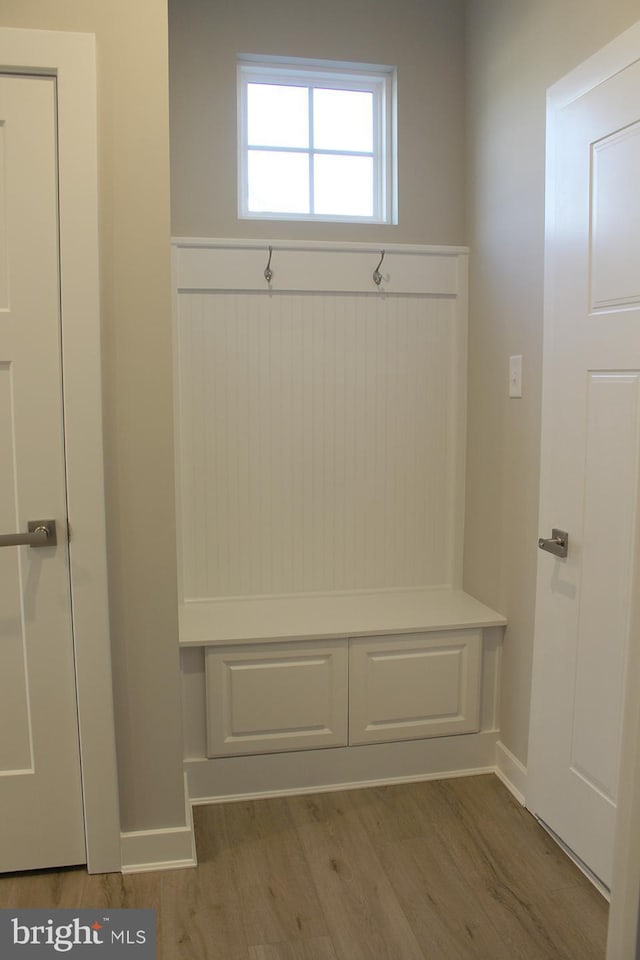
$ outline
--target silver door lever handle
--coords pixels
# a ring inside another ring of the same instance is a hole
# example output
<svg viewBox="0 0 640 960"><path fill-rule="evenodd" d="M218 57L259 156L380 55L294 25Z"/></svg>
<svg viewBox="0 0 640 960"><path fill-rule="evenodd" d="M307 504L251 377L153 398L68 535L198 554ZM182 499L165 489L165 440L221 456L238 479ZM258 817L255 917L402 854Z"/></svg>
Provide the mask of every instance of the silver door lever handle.
<svg viewBox="0 0 640 960"><path fill-rule="evenodd" d="M57 546L57 539L56 524L55 520L37 520L28 522L28 532L25 534L8 534L0 535L0 547L27 545L33 547Z"/></svg>
<svg viewBox="0 0 640 960"><path fill-rule="evenodd" d="M560 558L566 558L568 554L568 548L569 536L566 531L562 531L556 528L552 528L552 537L548 539L542 538L538 539L538 545L540 549L547 551Z"/></svg>

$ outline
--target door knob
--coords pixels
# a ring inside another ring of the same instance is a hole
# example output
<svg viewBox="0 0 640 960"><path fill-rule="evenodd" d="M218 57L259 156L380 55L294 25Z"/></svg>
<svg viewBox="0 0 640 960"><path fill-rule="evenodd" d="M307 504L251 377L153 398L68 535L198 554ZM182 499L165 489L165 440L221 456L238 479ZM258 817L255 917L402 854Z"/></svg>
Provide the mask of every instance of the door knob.
<svg viewBox="0 0 640 960"><path fill-rule="evenodd" d="M27 545L33 547L57 546L57 539L56 524L55 520L37 520L28 522L28 532L21 534L8 534L0 535L0 547L7 546L16 546Z"/></svg>
<svg viewBox="0 0 640 960"><path fill-rule="evenodd" d="M567 532L554 528L552 530L552 537L548 539L543 538L539 538L538 543L539 548L551 553L556 556L562 558L566 558L568 554L568 548L569 536Z"/></svg>

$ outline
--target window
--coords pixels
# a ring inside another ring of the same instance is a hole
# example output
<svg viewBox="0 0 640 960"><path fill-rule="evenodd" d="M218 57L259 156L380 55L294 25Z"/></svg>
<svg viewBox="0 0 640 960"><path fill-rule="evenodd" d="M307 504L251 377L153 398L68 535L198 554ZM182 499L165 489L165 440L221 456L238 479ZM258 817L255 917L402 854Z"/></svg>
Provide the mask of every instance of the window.
<svg viewBox="0 0 640 960"><path fill-rule="evenodd" d="M395 223L395 68L341 63L242 58L238 68L239 180L239 217L245 218Z"/></svg>

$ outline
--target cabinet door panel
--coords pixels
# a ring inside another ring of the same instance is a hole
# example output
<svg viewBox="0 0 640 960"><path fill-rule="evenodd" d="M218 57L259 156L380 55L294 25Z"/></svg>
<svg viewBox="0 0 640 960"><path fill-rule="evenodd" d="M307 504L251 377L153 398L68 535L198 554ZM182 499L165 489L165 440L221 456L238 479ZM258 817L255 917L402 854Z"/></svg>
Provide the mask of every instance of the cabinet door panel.
<svg viewBox="0 0 640 960"><path fill-rule="evenodd" d="M474 732L480 728L480 685L482 641L482 632L469 630L353 639L350 648L350 744L355 744L432 737Z"/></svg>
<svg viewBox="0 0 640 960"><path fill-rule="evenodd" d="M278 643L254 644L232 647L209 647L206 654L208 751L210 757L274 752L345 745L347 741L347 641L340 640L319 643Z"/></svg>

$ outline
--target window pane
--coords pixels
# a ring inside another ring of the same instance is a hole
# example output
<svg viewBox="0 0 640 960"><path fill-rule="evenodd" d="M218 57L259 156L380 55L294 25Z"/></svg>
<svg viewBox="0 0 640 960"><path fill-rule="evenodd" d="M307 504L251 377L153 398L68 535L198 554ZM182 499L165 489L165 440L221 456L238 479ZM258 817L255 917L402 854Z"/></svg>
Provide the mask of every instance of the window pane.
<svg viewBox="0 0 640 960"><path fill-rule="evenodd" d="M248 150L248 212L309 213L309 160L307 154Z"/></svg>
<svg viewBox="0 0 640 960"><path fill-rule="evenodd" d="M308 89L304 87L249 83L247 87L248 144L258 146L308 147Z"/></svg>
<svg viewBox="0 0 640 960"><path fill-rule="evenodd" d="M319 214L341 216L354 216L373 217L373 158L346 156L318 155L314 159L315 197L315 212Z"/></svg>
<svg viewBox="0 0 640 960"><path fill-rule="evenodd" d="M333 149L349 151L373 151L373 93L330 89L314 89L314 147L321 149Z"/></svg>

